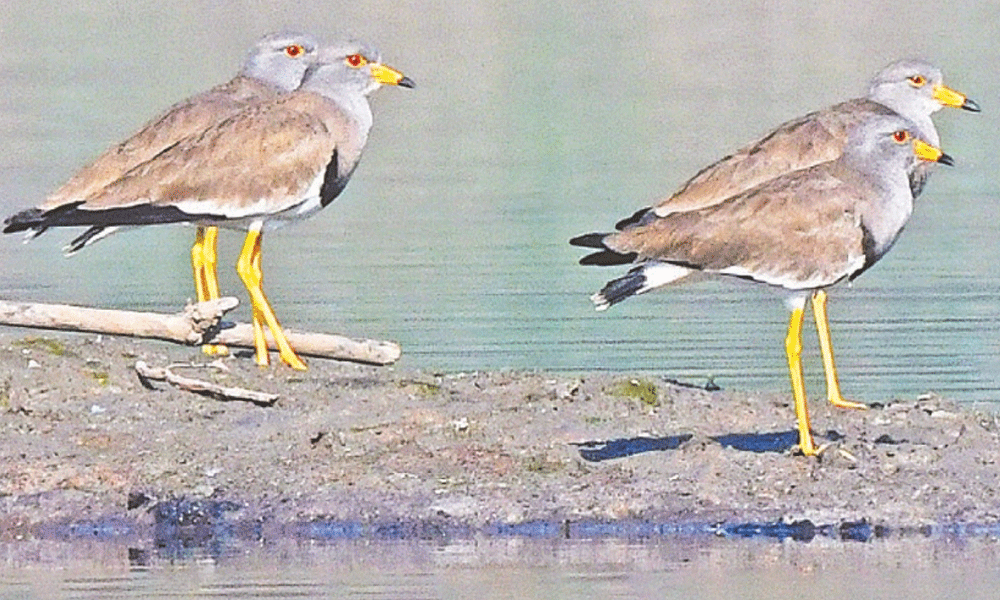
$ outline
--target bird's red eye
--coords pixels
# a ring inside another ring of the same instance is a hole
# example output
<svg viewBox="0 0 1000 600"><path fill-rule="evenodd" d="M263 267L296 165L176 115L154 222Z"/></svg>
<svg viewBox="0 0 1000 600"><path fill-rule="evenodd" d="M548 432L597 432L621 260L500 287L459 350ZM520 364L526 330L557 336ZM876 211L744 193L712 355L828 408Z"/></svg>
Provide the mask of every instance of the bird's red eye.
<svg viewBox="0 0 1000 600"><path fill-rule="evenodd" d="M294 58L298 57L305 53L304 47L296 44L287 46L284 50L287 56Z"/></svg>
<svg viewBox="0 0 1000 600"><path fill-rule="evenodd" d="M360 54L354 54L346 57L345 60L349 66L357 68L367 64L367 60Z"/></svg>
<svg viewBox="0 0 1000 600"><path fill-rule="evenodd" d="M907 131L901 130L893 133L893 139L898 143L902 144L909 140L910 137Z"/></svg>
<svg viewBox="0 0 1000 600"><path fill-rule="evenodd" d="M921 75L915 75L908 78L908 80L912 86L917 87L921 87L926 84L926 78Z"/></svg>

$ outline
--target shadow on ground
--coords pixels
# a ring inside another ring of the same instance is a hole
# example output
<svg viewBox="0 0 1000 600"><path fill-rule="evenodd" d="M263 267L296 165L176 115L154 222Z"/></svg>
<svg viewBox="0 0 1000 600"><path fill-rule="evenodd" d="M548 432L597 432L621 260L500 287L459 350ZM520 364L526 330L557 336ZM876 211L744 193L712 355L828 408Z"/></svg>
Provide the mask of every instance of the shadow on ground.
<svg viewBox="0 0 1000 600"><path fill-rule="evenodd" d="M663 437L637 437L577 443L581 458L591 462L598 462L627 457L647 452L678 450L683 444L695 438L693 434L681 434ZM778 453L786 452L798 443L797 430L783 432L761 433L735 433L705 438L728 448L748 452L763 453L767 452ZM833 442L844 438L836 431L830 430L817 439Z"/></svg>

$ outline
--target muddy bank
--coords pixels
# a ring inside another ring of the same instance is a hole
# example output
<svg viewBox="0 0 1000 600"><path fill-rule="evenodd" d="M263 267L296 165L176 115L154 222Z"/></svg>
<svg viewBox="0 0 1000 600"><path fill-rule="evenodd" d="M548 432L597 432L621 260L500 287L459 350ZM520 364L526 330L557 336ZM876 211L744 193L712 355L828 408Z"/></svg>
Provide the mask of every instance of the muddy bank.
<svg viewBox="0 0 1000 600"><path fill-rule="evenodd" d="M435 527L488 531L555 523L790 523L913 530L944 524L994 524L1000 521L1000 470L997 466L998 422L994 414L967 409L933 395L902 399L863 412L840 410L816 400L811 405L817 441L830 444L819 460L788 454L796 439L790 395L700 390L658 378L631 374L560 375L518 372L442 374L313 360L305 374L278 367L259 369L247 358L222 360L223 370L186 370L186 375L281 395L272 407L214 399L156 383L148 390L135 375L134 363L208 362L196 351L148 341L64 335L4 334L0 341L0 538L12 539L54 532L73 533L72 523L103 524L108 535L166 523L221 520L286 529L342 523Z"/></svg>

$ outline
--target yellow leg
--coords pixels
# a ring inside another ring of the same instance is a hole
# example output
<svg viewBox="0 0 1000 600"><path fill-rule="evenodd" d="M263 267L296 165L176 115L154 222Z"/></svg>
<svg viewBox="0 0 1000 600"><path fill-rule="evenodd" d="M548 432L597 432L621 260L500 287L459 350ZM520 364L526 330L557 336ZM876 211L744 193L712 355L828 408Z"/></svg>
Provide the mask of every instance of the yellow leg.
<svg viewBox="0 0 1000 600"><path fill-rule="evenodd" d="M191 252L193 270L197 297L199 302L220 298L220 293L217 276L217 255L216 248L217 244L218 228L214 227L198 227L196 233L196 239ZM228 355L228 348L223 345L206 344L202 346L203 352L208 355Z"/></svg>
<svg viewBox="0 0 1000 600"><path fill-rule="evenodd" d="M785 343L794 400L794 405L798 423L800 451L807 456L813 456L819 453L813 441L807 406L801 361L801 331L805 307L795 306L792 311Z"/></svg>
<svg viewBox="0 0 1000 600"><path fill-rule="evenodd" d="M198 227L196 233L196 238L191 250L191 257L194 280L198 303L207 300L207 293L205 289L205 281L204 272L205 268L204 259L204 228Z"/></svg>
<svg viewBox="0 0 1000 600"><path fill-rule="evenodd" d="M208 299L216 299L220 297L220 290L217 275L217 251L218 227L209 227L203 228L199 227L199 233L203 232L202 236L203 242L202 253L204 261L204 281L205 289Z"/></svg>
<svg viewBox="0 0 1000 600"><path fill-rule="evenodd" d="M812 306L819 340L819 344L826 378L828 399L831 404L840 408L863 409L868 407L864 404L844 399L841 393L834 358L829 325L826 311L827 295L825 291L819 290L812 295Z"/></svg>
<svg viewBox="0 0 1000 600"><path fill-rule="evenodd" d="M249 230L237 263L237 271L248 291L253 309L255 346L257 363L262 366L269 364L266 340L263 331L263 323L267 326L279 351L280 357L288 366L298 370L306 370L306 365L291 348L261 287L262 275L260 259L261 247L261 238L260 223Z"/></svg>
<svg viewBox="0 0 1000 600"><path fill-rule="evenodd" d="M269 365L269 358L264 328L265 326L265 317L257 305L252 303L252 324L256 350L256 356L258 364L264 366ZM263 273L261 263L261 256L260 241L258 241L256 248L250 258L250 265L253 275L257 282L258 286L262 289L263 283Z"/></svg>

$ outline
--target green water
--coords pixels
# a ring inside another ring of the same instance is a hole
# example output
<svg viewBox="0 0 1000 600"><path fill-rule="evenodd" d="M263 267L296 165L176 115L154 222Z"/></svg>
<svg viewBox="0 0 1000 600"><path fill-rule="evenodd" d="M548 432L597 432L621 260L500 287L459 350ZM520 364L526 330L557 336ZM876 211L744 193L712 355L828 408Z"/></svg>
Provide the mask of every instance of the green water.
<svg viewBox="0 0 1000 600"><path fill-rule="evenodd" d="M319 216L265 238L266 288L282 322L294 328L397 340L404 346L403 365L448 370L531 368L559 370L642 370L697 382L708 376L727 389L787 390L782 343L788 316L778 294L716 280L660 291L597 315L586 298L622 270L579 267L580 252L565 243L572 235L600 229L667 194L699 168L789 118L863 92L868 78L886 63L903 56L925 56L944 68L947 82L981 102L982 115L945 110L936 116L944 147L959 163L936 171L897 247L853 286L831 293L833 332L845 394L869 402L932 391L967 402L994 402L1000 397L997 204L997 30L1000 14L993 3L845 2L813 7L789 0L771 2L503 3L465 1L420 6L395 3L300 3L132 2L125 7L109 3L6 2L0 10L0 136L0 211L5 215L34 204L107 145L115 143L169 103L231 77L249 43L263 31L294 26L329 37L346 30L380 45L386 61L417 80L416 90L382 89L373 100L376 124L364 158L346 192ZM172 226L123 232L67 261L58 251L75 233L57 230L26 246L15 235L0 238L0 298L175 311L193 294L187 261L192 229ZM232 269L241 237L228 231L221 244L223 292L246 297ZM822 381L813 337L806 339L807 383L816 392Z"/></svg>
<svg viewBox="0 0 1000 600"><path fill-rule="evenodd" d="M965 402L996 402L1000 396L997 207L1000 191L997 169L999 4L980 2L929 3L849 1L812 5L798 1L506 2L447 1L430 4L389 2L63 2L6 0L0 8L0 208L3 216L36 203L88 160L176 100L231 77L251 40L269 30L291 26L327 36L344 30L379 44L387 62L417 80L417 90L383 89L374 100L376 123L364 160L342 198L313 219L265 239L266 287L280 317L291 327L400 341L406 366L451 370L516 368L642 370L739 389L787 390L782 344L787 316L779 297L767 290L711 280L639 298L599 315L586 298L619 271L581 268L568 237L603 228L673 190L696 170L787 119L861 93L869 76L896 57L928 57L943 68L949 83L981 102L980 116L949 111L936 116L944 147L959 164L936 172L895 250L853 286L832 292L830 310L844 392L867 402L934 391ZM564 543L509 540L442 545L357 544L276 549L266 546L241 558L167 560L136 568L123 545L25 541L5 547L0 563L0 597L232 597L497 598L652 597L675 598L894 598L993 597L995 540L850 544L823 540L809 544L724 541L708 546L620 541ZM0 238L0 298L175 311L190 297L188 227L163 227L123 232L67 261L58 250L74 233L53 231L27 246L11 235ZM815 393L822 379L815 346L807 339L808 384ZM222 262L234 262L241 238L230 231L222 240ZM223 290L244 297L235 274L224 268Z"/></svg>

